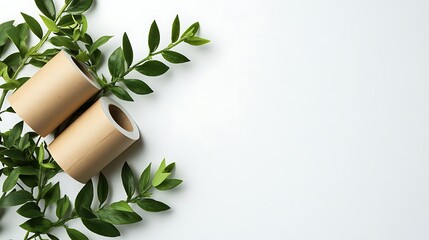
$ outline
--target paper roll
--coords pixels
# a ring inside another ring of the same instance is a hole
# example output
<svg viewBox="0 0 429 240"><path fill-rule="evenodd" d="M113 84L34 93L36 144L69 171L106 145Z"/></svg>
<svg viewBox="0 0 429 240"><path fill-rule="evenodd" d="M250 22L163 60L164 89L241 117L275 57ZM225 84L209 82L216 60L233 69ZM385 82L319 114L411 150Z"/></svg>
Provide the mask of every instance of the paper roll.
<svg viewBox="0 0 429 240"><path fill-rule="evenodd" d="M54 159L64 171L79 182L84 183L97 174L107 165L139 138L139 132L137 126L123 107L113 100L106 97L102 97L96 102L78 118L48 146L49 151Z"/></svg>
<svg viewBox="0 0 429 240"><path fill-rule="evenodd" d="M15 92L9 98L9 103L15 111L35 132L44 137L54 130L82 105L92 96L99 91L99 88L85 65L80 63L65 52L61 51L44 66L37 73Z"/></svg>

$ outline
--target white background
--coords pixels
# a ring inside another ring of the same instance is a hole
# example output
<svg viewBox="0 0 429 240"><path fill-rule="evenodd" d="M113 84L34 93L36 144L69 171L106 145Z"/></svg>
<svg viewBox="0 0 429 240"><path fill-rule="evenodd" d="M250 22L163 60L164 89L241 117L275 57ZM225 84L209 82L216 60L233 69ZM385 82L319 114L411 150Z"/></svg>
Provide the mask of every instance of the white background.
<svg viewBox="0 0 429 240"><path fill-rule="evenodd" d="M163 77L144 79L156 92L148 96L136 97L135 103L124 103L140 127L142 139L104 170L113 186L113 200L118 200L125 195L121 186L120 171L123 161L128 161L137 175L150 161L157 165L164 158L177 163L176 177L184 179L184 184L175 191L154 195L172 206L172 211L158 214L140 212L145 220L132 226L120 227L123 239L193 239L295 239L300 240L429 239L428 139L429 135L428 81L429 75L429 2L425 0L324 0L282 0L152 1L122 0L118 1L99 1L88 14L90 34L96 38L102 35L116 35L102 50L110 53L119 45L123 31L128 32L139 59L147 54L147 33L152 20L156 19L161 30L162 46L168 44L171 22L177 12L181 17L183 28L198 20L202 26L201 35L212 40L209 45L202 47L181 46L176 49L193 60L189 64L172 66L171 71ZM25 232L17 226L25 220L9 209L0 221L0 239L22 239ZM20 10L35 16L37 11L32 1L20 0L2 5L1 21L20 18ZM81 185L62 173L58 179L66 192L74 198ZM1 123L4 130L18 119L8 119L9 125ZM75 221L70 226L82 229L81 223ZM92 239L104 239L86 231ZM62 229L57 231L58 236L66 237Z"/></svg>

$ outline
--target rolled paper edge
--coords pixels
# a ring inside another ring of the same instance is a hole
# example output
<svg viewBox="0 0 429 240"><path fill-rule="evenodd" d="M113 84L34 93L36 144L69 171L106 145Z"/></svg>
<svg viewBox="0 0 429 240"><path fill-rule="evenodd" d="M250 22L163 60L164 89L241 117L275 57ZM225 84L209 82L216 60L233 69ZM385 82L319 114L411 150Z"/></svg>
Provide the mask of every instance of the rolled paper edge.
<svg viewBox="0 0 429 240"><path fill-rule="evenodd" d="M114 100L110 98L106 97L101 97L100 102L102 110L108 120L112 125L117 130L123 135L131 140L130 144L116 156L109 161L104 167L99 170L96 174L108 165L125 151L135 142L140 138L140 134L139 129L137 125L133 119L123 106ZM84 159L82 158L77 160L75 164L71 167L67 169L63 166L64 161L56 161L55 156L55 152L51 152L50 145L47 147L56 163L60 166L62 170L74 179L80 183L84 184L90 180L94 175L91 177L86 177L81 174L77 174L73 169L74 165L75 165ZM126 117L132 127L131 131L126 130L118 124L112 115L109 109L110 105L117 107ZM94 103L95 105L98 101Z"/></svg>

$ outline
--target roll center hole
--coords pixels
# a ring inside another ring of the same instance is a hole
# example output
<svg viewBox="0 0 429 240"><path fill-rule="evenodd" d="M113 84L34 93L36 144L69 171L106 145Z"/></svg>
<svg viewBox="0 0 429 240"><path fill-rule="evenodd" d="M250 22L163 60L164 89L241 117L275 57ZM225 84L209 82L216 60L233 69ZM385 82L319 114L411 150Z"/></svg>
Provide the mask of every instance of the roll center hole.
<svg viewBox="0 0 429 240"><path fill-rule="evenodd" d="M121 109L114 105L109 105L109 112L111 115L114 121L121 127L126 130L131 132L133 129L133 127L130 120L129 120L127 116Z"/></svg>

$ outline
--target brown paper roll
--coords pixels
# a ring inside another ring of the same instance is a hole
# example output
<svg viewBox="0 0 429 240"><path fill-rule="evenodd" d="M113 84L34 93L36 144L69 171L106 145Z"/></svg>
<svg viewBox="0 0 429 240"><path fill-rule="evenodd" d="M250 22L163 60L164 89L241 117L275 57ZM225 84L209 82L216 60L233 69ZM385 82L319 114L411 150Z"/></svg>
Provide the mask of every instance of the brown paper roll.
<svg viewBox="0 0 429 240"><path fill-rule="evenodd" d="M140 137L137 126L123 107L113 100L106 97L102 97L96 102L51 143L48 148L54 159L64 171L78 181L84 183L97 174L114 159Z"/></svg>
<svg viewBox="0 0 429 240"><path fill-rule="evenodd" d="M87 70L85 65L80 63L62 50L43 67L30 79L14 93L9 98L9 103L15 111L32 129L43 137L47 135L57 127L99 90L99 89L92 76Z"/></svg>

